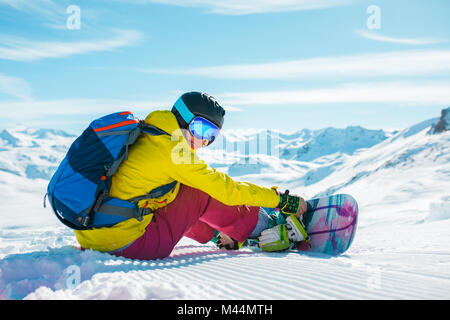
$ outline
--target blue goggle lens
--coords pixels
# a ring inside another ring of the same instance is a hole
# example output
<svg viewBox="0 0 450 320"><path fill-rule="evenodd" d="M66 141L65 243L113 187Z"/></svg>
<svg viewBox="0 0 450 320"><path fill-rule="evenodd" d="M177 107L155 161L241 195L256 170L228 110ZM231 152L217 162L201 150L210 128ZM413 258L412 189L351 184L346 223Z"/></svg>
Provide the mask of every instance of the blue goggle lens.
<svg viewBox="0 0 450 320"><path fill-rule="evenodd" d="M189 127L190 132L195 136L195 137L200 139L209 141L208 145L209 144L212 143L219 134L220 130L217 126L208 120L200 117L196 117L190 122Z"/></svg>

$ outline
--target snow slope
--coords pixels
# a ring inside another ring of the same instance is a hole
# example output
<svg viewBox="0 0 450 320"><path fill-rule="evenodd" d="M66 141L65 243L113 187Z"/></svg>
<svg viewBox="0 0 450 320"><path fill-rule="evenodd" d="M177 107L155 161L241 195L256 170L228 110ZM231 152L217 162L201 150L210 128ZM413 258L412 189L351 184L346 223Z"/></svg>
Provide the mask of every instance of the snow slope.
<svg viewBox="0 0 450 320"><path fill-rule="evenodd" d="M450 131L433 134L431 129L440 119L435 118L397 132L376 131L355 127L344 129L303 130L290 134L279 133L279 143L272 146L276 155L246 147L260 132L250 132L246 135L229 133L224 139L242 142L235 144L222 141L223 145L231 145L231 150L204 150L201 155L213 166L237 179L269 186L276 185L309 198L327 194L350 193L358 200L360 209L359 226L352 247L343 255L336 257L296 252L262 253L246 249L236 252L220 251L211 244L202 245L184 238L168 259L153 261L134 261L96 252L76 250L74 234L58 222L50 210L41 208L48 178L74 138L60 132L18 128L0 133L0 296L4 299L332 299L450 299L450 159Z"/></svg>

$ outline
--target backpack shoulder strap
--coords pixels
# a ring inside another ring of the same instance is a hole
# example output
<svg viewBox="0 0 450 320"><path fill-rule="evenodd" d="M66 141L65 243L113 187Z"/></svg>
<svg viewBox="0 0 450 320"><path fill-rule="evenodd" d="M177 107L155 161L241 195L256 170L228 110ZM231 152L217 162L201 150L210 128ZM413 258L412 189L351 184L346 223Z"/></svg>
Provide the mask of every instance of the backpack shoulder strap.
<svg viewBox="0 0 450 320"><path fill-rule="evenodd" d="M127 201L135 203L137 203L142 200L147 199L151 199L158 198L168 193L176 187L177 182L176 180L168 184L160 186L160 187L154 189L147 194L142 196L135 197L127 200Z"/></svg>
<svg viewBox="0 0 450 320"><path fill-rule="evenodd" d="M145 195L126 200L132 206L123 205L119 205L106 199L113 199L109 197L108 192L104 193L104 199L99 200L99 206L93 210L125 218L135 218L141 222L143 216L151 213L151 210L147 208L140 208L136 205L141 199L156 198L160 197L174 189L178 181L174 181L168 184L158 187ZM147 124L143 121L140 121L139 126L140 131L141 131L154 136L163 135L170 135L170 134L155 126ZM117 168L113 168L110 173L111 174L108 178L110 184L112 174L117 170ZM131 144L137 139L130 137L130 141L127 141L127 145ZM122 162L123 158L117 161L117 166ZM109 184L108 189L109 191Z"/></svg>
<svg viewBox="0 0 450 320"><path fill-rule="evenodd" d="M101 204L100 209L99 207L98 212L104 213L115 216L125 218L125 219L134 218L138 220L138 221L142 221L143 217L144 216L153 212L148 208L140 208L135 204L124 204L125 201L115 198L108 198L105 202ZM123 203L120 205L116 202ZM107 201L111 199L113 201Z"/></svg>
<svg viewBox="0 0 450 320"><path fill-rule="evenodd" d="M139 124L139 126L143 132L147 133L148 134L156 136L159 135L169 135L170 137L170 134L159 128L153 125L148 124L141 120Z"/></svg>

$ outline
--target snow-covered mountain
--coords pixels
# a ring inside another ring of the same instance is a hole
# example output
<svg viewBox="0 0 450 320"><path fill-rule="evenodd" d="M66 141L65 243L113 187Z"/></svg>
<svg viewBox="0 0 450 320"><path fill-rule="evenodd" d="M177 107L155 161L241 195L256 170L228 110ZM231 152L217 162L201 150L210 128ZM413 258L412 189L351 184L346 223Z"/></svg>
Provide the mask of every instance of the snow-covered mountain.
<svg viewBox="0 0 450 320"><path fill-rule="evenodd" d="M288 134L273 130L259 130L255 132L250 132L242 130L226 131L216 144L204 149L198 152L208 163L236 178L240 177L245 178L249 175L257 175L261 178L265 177L276 183L283 183L294 178L300 181L305 185L316 183L332 172L334 167L339 164L346 158L362 150L367 149L383 141L395 133L390 131L366 129L358 126L343 129L331 128L316 130L303 129L292 134Z"/></svg>
<svg viewBox="0 0 450 320"><path fill-rule="evenodd" d="M21 128L2 130L0 135L0 296L7 298L52 299L58 298L105 299L246 299L292 299L369 298L450 299L450 155L450 108L446 108L439 117L427 120L399 131L370 130L359 127L341 129L303 130L290 134L273 131L258 131L224 132L223 137L209 148L200 151L200 155L212 166L231 175L234 179L269 186L275 185L308 198L337 193L349 193L357 199L360 210L359 225L353 245L344 255L337 257L322 257L294 252L284 253L253 253L248 249L238 252L221 251L209 244L202 245L185 238L169 258L155 262L131 261L91 251L81 252L72 248L76 243L73 233L58 222L49 209L42 209L42 199L48 180L75 137L60 131ZM74 266L79 272L79 285L67 286L67 274ZM302 270L298 279L290 277L288 282L283 274L292 274L292 270ZM241 272L250 268L252 273Z"/></svg>
<svg viewBox="0 0 450 320"><path fill-rule="evenodd" d="M75 138L76 137L60 130L44 129L35 129L20 127L12 129L5 129L0 132L0 171L7 172L22 177L30 179L44 179L49 180L56 169L60 161Z"/></svg>
<svg viewBox="0 0 450 320"><path fill-rule="evenodd" d="M266 146L258 148L258 143L263 144L272 143L271 150L272 156L284 160L296 160L293 162L311 162L325 156L351 155L358 150L369 148L387 138L391 134L382 130L371 130L360 127L349 127L344 129L328 128L320 130L303 129L293 134L285 134L280 132L267 130L260 130L249 134L243 131L225 131L220 140L201 153L210 160L214 160L212 165L219 167L231 167L231 176L239 175L236 169L241 164L246 173L255 170L259 173L252 164L258 164L261 168L265 167L263 158L268 155ZM5 129L0 132L0 170L31 179L49 179L70 145L76 137L61 130L43 129L35 129L19 127L12 129Z"/></svg>

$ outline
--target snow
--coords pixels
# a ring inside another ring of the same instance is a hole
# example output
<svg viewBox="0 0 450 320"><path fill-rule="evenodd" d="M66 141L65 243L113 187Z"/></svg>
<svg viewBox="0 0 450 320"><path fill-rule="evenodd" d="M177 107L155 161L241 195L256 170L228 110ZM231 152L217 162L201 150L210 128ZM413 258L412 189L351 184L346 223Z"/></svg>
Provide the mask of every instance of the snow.
<svg viewBox="0 0 450 320"><path fill-rule="evenodd" d="M41 208L49 178L75 137L60 131L20 128L3 130L0 135L0 295L2 299L283 299L450 299L450 159L450 131L432 135L429 130L439 119L431 119L397 132L350 127L343 129L303 130L293 133L270 132L271 137L278 135L279 143L270 147L276 152L268 154L248 146L265 134L261 131L230 132L211 150L202 150L201 156L214 167L231 175L236 179L268 186L276 185L308 198L337 193L349 193L359 201L360 213L357 233L351 248L338 257L300 252L263 253L245 249L235 252L220 250L210 244L201 244L183 238L169 258L152 261L135 261L89 250L79 251L73 232L59 223L49 208ZM226 144L232 146L225 152L219 148Z"/></svg>
<svg viewBox="0 0 450 320"><path fill-rule="evenodd" d="M426 215L425 220L428 221L438 221L443 220L450 219L450 196L447 196L442 198L440 202L432 203L430 204L429 213Z"/></svg>

